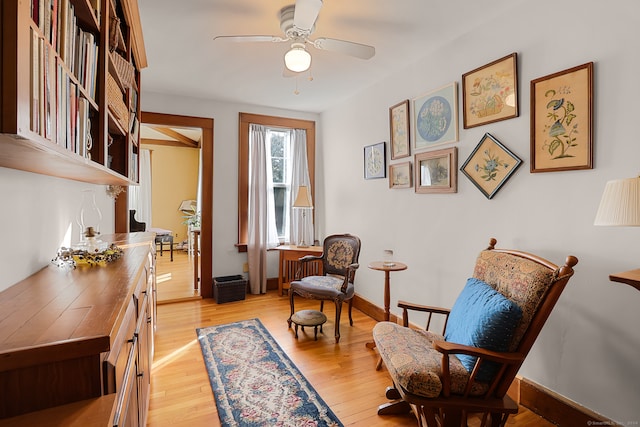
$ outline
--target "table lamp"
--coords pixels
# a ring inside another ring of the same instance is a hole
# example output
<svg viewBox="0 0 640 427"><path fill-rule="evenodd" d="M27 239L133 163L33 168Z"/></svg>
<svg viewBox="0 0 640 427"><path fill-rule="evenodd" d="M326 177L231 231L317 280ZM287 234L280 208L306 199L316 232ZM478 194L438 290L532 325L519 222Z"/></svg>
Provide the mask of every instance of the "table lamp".
<svg viewBox="0 0 640 427"><path fill-rule="evenodd" d="M308 247L309 245L306 241L306 231L307 227L306 220L306 211L313 209L313 205L309 191L307 186L300 186L298 189L297 195L292 207L295 209L302 209L303 224L302 225L302 231L299 244L296 246L301 247Z"/></svg>
<svg viewBox="0 0 640 427"><path fill-rule="evenodd" d="M633 178L614 180L607 182L602 197L595 219L594 224L600 226L640 226L640 177ZM636 270L623 273L610 275L611 280L628 284L635 287L640 290L640 270Z"/></svg>

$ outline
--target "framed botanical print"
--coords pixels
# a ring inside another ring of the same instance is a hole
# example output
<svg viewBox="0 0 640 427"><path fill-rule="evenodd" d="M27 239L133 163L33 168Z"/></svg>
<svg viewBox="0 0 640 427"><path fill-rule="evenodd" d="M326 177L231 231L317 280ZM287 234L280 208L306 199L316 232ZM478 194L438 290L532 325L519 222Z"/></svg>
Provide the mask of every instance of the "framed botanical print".
<svg viewBox="0 0 640 427"><path fill-rule="evenodd" d="M415 193L457 193L457 147L452 148L430 151L415 154Z"/></svg>
<svg viewBox="0 0 640 427"><path fill-rule="evenodd" d="M465 129L512 118L518 117L518 105L517 54L513 53L462 75L463 107L463 125Z"/></svg>
<svg viewBox="0 0 640 427"><path fill-rule="evenodd" d="M389 188L395 189L408 188L412 188L412 174L411 161L401 162L403 163L391 164L389 167Z"/></svg>
<svg viewBox="0 0 640 427"><path fill-rule="evenodd" d="M412 134L415 150L425 149L435 145L449 143L458 141L457 83L454 82L443 87L416 98L412 99Z"/></svg>
<svg viewBox="0 0 640 427"><path fill-rule="evenodd" d="M471 154L462 166L461 171L488 199L492 198L521 164L522 160L519 158L489 133L485 133Z"/></svg>
<svg viewBox="0 0 640 427"><path fill-rule="evenodd" d="M536 79L531 81L531 166L531 173L585 169L593 169L593 61L585 64Z"/></svg>
<svg viewBox="0 0 640 427"><path fill-rule="evenodd" d="M364 147L364 175L365 179L369 179L386 178L386 156L385 143L383 142L382 142Z"/></svg>
<svg viewBox="0 0 640 427"><path fill-rule="evenodd" d="M390 143L391 159L397 159L409 156L410 154L410 123L409 100L405 100L389 108L390 132Z"/></svg>

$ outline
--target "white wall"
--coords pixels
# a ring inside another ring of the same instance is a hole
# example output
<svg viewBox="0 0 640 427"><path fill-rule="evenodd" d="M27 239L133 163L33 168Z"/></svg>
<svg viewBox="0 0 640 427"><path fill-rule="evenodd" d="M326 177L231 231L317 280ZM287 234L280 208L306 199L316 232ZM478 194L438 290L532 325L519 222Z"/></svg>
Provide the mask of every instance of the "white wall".
<svg viewBox="0 0 640 427"><path fill-rule="evenodd" d="M237 215L238 199L238 133L240 112L318 121L320 115L257 106L172 96L155 93L144 93L141 98L143 111L211 118L214 119L214 182L213 231L213 277L243 273L242 265L247 261L246 253L238 253L236 248L238 227ZM278 277L277 258L278 254L274 251L269 257L268 277ZM321 137L317 129L317 139Z"/></svg>
<svg viewBox="0 0 640 427"><path fill-rule="evenodd" d="M44 267L54 258L59 247L77 243L79 239L79 227L76 222L76 216L80 208L82 190L91 189L95 191L96 201L103 217L100 231L104 234L114 233L114 201L106 195L106 186L82 183L4 168L0 168L0 197L2 201L0 212L0 227L4 242L0 247L0 291L20 281Z"/></svg>
<svg viewBox="0 0 640 427"><path fill-rule="evenodd" d="M396 259L408 264L409 269L391 274L392 308L399 299L450 307L472 271L477 252L486 246L490 237L497 237L500 247L511 247L533 252L561 264L569 253L580 259L576 272L520 372L524 376L621 423L639 422L640 344L640 293L629 286L608 281L608 274L638 268L638 229L593 227L593 220L606 180L636 176L640 169L637 118L640 111L637 78L640 67L638 6L634 0L606 2L575 0L556 1L546 0L519 4L495 16L495 20L429 53L412 67L392 76L322 115L321 158L326 159L323 175L324 203L317 203L317 214L325 220L323 234L346 231L360 235L363 245L356 283L357 293L381 307L383 303L383 274L366 268L369 262L381 259L383 249L394 249ZM460 112L459 165L466 159L485 132L489 132L523 159L524 163L492 200L486 199L464 175L458 174L458 194L415 194L413 190L389 190L387 180L363 180L363 146L389 140L388 108L404 99L409 99L457 80L460 94L462 74L513 52L518 52L520 117L464 131ZM529 169L530 80L591 61L595 63L595 166L593 170L530 174Z"/></svg>

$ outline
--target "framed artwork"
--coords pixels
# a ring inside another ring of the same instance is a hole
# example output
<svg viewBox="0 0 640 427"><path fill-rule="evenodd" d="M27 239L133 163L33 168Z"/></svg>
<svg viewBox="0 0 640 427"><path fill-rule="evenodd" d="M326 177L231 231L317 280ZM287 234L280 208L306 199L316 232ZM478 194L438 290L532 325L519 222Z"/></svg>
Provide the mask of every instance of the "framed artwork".
<svg viewBox="0 0 640 427"><path fill-rule="evenodd" d="M405 100L389 108L390 132L390 141L391 159L397 159L406 157L410 155L410 123L409 100Z"/></svg>
<svg viewBox="0 0 640 427"><path fill-rule="evenodd" d="M512 118L518 117L517 70L517 54L513 53L462 75L463 105L463 125L465 129Z"/></svg>
<svg viewBox="0 0 640 427"><path fill-rule="evenodd" d="M364 147L364 175L365 179L369 179L386 178L386 153L384 141L379 143Z"/></svg>
<svg viewBox="0 0 640 427"><path fill-rule="evenodd" d="M593 61L585 64L536 79L531 81L531 140L530 144L531 156L531 173L587 169L593 169Z"/></svg>
<svg viewBox="0 0 640 427"><path fill-rule="evenodd" d="M417 150L428 148L434 145L455 142L458 140L457 98L457 83L454 82L441 88L421 96L412 100L412 135L414 143L414 149Z"/></svg>
<svg viewBox="0 0 640 427"><path fill-rule="evenodd" d="M461 170L471 181L488 199L492 198L521 164L522 160L509 150L488 132L482 138L469 157L462 166Z"/></svg>
<svg viewBox="0 0 640 427"><path fill-rule="evenodd" d="M408 188L412 188L412 180L411 161L401 162L403 163L391 164L389 167L389 188L395 189Z"/></svg>
<svg viewBox="0 0 640 427"><path fill-rule="evenodd" d="M415 154L415 193L457 193L457 147L452 148L430 151Z"/></svg>

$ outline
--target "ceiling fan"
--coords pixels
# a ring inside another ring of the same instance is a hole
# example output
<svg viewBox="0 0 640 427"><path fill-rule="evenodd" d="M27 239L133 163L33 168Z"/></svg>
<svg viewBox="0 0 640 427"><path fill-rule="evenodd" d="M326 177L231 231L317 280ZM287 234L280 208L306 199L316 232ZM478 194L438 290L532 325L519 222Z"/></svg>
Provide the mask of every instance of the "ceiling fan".
<svg viewBox="0 0 640 427"><path fill-rule="evenodd" d="M323 4L323 0L297 0L295 5L286 6L280 10L280 26L285 36L259 35L217 36L213 40L222 39L237 42L291 42L291 48L284 56L285 65L286 69L295 73L306 71L311 66L311 56L306 47L310 45L317 49L337 52L363 59L369 59L375 55L375 47L367 45L343 40L322 37L313 40L309 38L315 29L315 25L318 15Z"/></svg>

